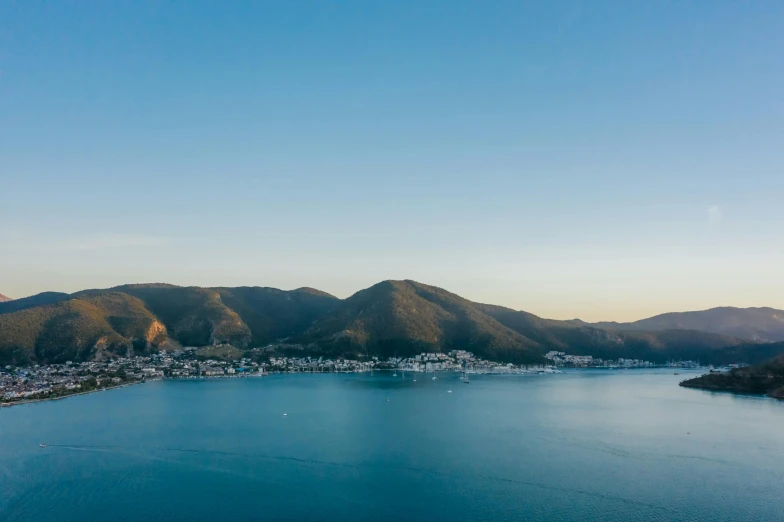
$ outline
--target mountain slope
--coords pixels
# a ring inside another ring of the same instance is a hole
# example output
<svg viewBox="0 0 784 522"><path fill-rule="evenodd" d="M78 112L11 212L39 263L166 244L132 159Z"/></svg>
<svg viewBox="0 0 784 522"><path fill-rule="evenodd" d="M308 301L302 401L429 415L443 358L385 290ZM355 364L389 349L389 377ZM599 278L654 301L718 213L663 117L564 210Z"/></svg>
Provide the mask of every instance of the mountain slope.
<svg viewBox="0 0 784 522"><path fill-rule="evenodd" d="M81 294L100 294L108 292L122 292L137 298L166 326L169 336L185 346L202 346L213 344L228 343L240 348L247 347L251 339L251 331L238 314L223 303L219 291L197 287L182 287L160 284L146 284L144 285L125 285L106 290L95 290L87 291Z"/></svg>
<svg viewBox="0 0 784 522"><path fill-rule="evenodd" d="M0 364L27 364L32 362L47 363L98 358L111 354L128 355L149 349L152 345L165 339L165 328L144 306L141 301L125 294L109 293L101 296L86 296L0 315Z"/></svg>
<svg viewBox="0 0 784 522"><path fill-rule="evenodd" d="M631 358L648 360L662 363L669 359L699 359L707 363L711 362L722 363L724 357L733 355L719 350L725 347L739 344L744 341L737 338L710 333L687 330L645 331L610 331L569 321L560 321L544 319L529 313L492 305L476 304L478 308L508 327L536 342L545 350L563 351L575 355L590 355L605 359Z"/></svg>
<svg viewBox="0 0 784 522"><path fill-rule="evenodd" d="M779 355L773 359L758 365L735 369L725 373L714 373L681 382L680 386L705 389L713 391L724 391L736 393L766 394L775 398L784 399L784 355ZM780 343L779 352L784 352L784 343Z"/></svg>
<svg viewBox="0 0 784 522"><path fill-rule="evenodd" d="M12 299L2 294L0 294L0 303L11 301Z"/></svg>
<svg viewBox="0 0 784 522"><path fill-rule="evenodd" d="M69 294L58 292L44 292L32 296L4 302L0 302L0 314L9 313L34 307L55 303L70 298Z"/></svg>
<svg viewBox="0 0 784 522"><path fill-rule="evenodd" d="M304 288L288 291L265 287L239 287L235 288L217 288L211 289L218 292L223 303L237 313L241 319L250 328L251 336L248 347L260 346L301 333L305 330L317 319L333 308L340 300L329 294L314 289Z"/></svg>
<svg viewBox="0 0 784 522"><path fill-rule="evenodd" d="M68 359L77 360L116 354L129 354L154 349L170 339L186 346L201 347L229 343L239 350L281 342L281 348L332 355L353 355L406 356L425 351L469 350L484 358L519 363L543 362L542 355L551 350L610 359L631 358L663 362L669 359L697 359L704 363L755 362L778 353L762 344L743 344L735 337L684 329L647 330L597 327L578 321L556 321L502 307L472 302L439 288L408 280L384 281L342 300L320 291L306 288L288 291L262 287L216 288L186 287L164 284L125 285L109 289L87 290L73 294L47 293L0 304L0 361L44 362Z"/></svg>
<svg viewBox="0 0 784 522"><path fill-rule="evenodd" d="M771 342L784 341L784 311L771 308L746 308L720 307L702 311L666 313L649 318L629 323L605 322L595 323L590 326L614 330L645 330L649 331L668 330L695 330L731 336L759 342Z"/></svg>
<svg viewBox="0 0 784 522"><path fill-rule="evenodd" d="M481 312L469 301L442 289L411 281L385 281L355 294L341 302L328 314L314 323L301 338L337 353L362 353L385 356L404 356L426 351L445 351L453 349L469 349L481 356L515 362L528 362L541 361L541 354L536 343L502 325L494 319Z"/></svg>

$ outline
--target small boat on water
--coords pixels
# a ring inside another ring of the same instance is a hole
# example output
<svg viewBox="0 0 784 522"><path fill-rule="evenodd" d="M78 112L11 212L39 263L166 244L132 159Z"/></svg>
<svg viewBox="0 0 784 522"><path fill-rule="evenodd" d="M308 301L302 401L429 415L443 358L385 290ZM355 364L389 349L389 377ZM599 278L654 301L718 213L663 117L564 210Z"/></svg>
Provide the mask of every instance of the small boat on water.
<svg viewBox="0 0 784 522"><path fill-rule="evenodd" d="M462 376L461 377L462 382L465 384L470 384L468 377L466 372L464 371Z"/></svg>
<svg viewBox="0 0 784 522"><path fill-rule="evenodd" d="M46 446L46 444L42 443L38 445L42 448L45 448Z"/></svg>
<svg viewBox="0 0 784 522"><path fill-rule="evenodd" d="M452 393L451 386L447 393L451 393L450 394Z"/></svg>

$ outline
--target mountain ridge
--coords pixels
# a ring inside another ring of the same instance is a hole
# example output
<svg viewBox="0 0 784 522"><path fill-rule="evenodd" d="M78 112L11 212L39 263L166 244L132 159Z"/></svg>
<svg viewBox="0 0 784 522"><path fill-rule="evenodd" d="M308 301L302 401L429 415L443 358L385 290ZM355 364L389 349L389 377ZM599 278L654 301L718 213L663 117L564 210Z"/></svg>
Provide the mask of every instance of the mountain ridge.
<svg viewBox="0 0 784 522"><path fill-rule="evenodd" d="M0 364L16 364L124 356L158 350L164 347L231 345L241 351L256 348L340 357L409 356L416 353L465 349L487 359L518 363L542 363L544 354L552 350L611 359L634 358L663 362L669 359L698 359L706 363L755 362L763 352L768 359L777 353L736 336L680 328L651 330L637 328L601 327L584 322L546 319L527 312L490 304L476 303L441 288L410 280L386 280L341 299L316 289L306 287L289 290L255 286L237 287L189 287L158 283L122 285L106 289L85 290L71 294L48 292L0 304Z"/></svg>
<svg viewBox="0 0 784 522"><path fill-rule="evenodd" d="M688 329L733 336L759 342L775 342L784 341L784 311L769 307L756 307L742 308L726 306L722 306L699 311L669 312L632 322L608 322L586 323L579 320L572 321L610 330L644 330L648 331Z"/></svg>

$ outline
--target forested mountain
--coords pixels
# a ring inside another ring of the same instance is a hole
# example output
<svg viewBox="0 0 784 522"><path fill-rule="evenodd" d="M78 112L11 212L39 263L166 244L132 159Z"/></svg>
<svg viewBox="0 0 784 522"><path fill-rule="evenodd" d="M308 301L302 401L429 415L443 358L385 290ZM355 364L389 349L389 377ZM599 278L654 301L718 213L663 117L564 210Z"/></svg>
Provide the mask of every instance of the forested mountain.
<svg viewBox="0 0 784 522"><path fill-rule="evenodd" d="M591 324L591 326L614 330L636 330L653 331L682 329L708 332L732 336L759 342L771 342L784 341L784 311L765 307L751 308L719 307L703 311L681 312L667 313L630 323L605 322Z"/></svg>
<svg viewBox="0 0 784 522"><path fill-rule="evenodd" d="M409 281L384 281L342 300L310 287L287 291L264 287L211 288L183 287L159 283L90 290L69 294L49 292L0 304L0 365L89 359L144 353L165 347L231 345L240 350L258 347L328 356L407 356L424 351L469 350L488 359L519 363L543 363L543 355L551 350L611 359L638 358L662 362L668 359L698 359L705 363L756 362L778 354L766 344L747 344L737 337L681 328L642 330L636 326L627 330L623 324L600 328L578 321L560 321L544 319L522 311L470 301L440 288Z"/></svg>
<svg viewBox="0 0 784 522"><path fill-rule="evenodd" d="M763 363L743 368L732 369L728 372L716 373L711 373L682 382L681 386L705 389L713 391L724 391L736 393L765 394L778 399L784 399L784 355L779 355ZM781 353L784 349L784 343L775 343L779 345L775 351Z"/></svg>

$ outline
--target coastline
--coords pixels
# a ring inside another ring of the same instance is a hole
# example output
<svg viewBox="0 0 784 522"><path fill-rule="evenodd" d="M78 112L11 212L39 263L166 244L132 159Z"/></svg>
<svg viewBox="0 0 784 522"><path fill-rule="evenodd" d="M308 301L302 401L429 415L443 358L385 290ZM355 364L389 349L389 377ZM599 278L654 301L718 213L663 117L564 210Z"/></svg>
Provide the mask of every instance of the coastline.
<svg viewBox="0 0 784 522"><path fill-rule="evenodd" d="M0 403L0 408L12 407L18 405L60 400L69 398L80 395L85 395L100 392L122 388L150 382L151 381L143 381L131 382L109 387L63 395L56 397L51 397L31 399L2 403Z"/></svg>

